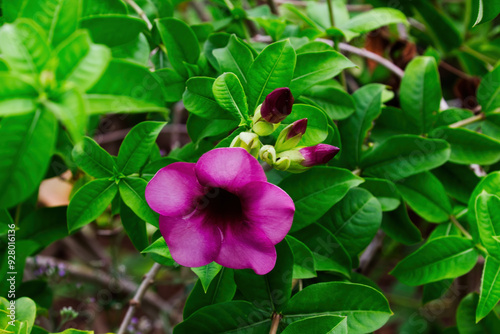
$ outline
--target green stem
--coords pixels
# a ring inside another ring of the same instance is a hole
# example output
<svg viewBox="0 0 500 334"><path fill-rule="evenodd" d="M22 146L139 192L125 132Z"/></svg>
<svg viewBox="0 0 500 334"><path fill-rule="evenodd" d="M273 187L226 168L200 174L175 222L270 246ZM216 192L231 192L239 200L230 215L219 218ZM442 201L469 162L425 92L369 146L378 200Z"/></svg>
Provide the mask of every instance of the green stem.
<svg viewBox="0 0 500 334"><path fill-rule="evenodd" d="M485 117L486 116L482 113L480 113L480 114L457 122L450 125L448 126L451 128L457 128L465 126L469 124L471 124L484 119Z"/></svg>
<svg viewBox="0 0 500 334"><path fill-rule="evenodd" d="M496 60L489 57L473 49L466 45L464 45L460 47L460 51L461 50L471 55L474 56L479 59L486 63L487 63L489 71L490 69L491 71L492 65L496 63Z"/></svg>
<svg viewBox="0 0 500 334"><path fill-rule="evenodd" d="M327 0L327 3L329 15L331 26L332 27L336 26L335 25L335 22L333 10L332 0Z"/></svg>
<svg viewBox="0 0 500 334"><path fill-rule="evenodd" d="M228 9L232 11L234 9L234 5L232 4L230 0L224 0L224 2L228 8Z"/></svg>
<svg viewBox="0 0 500 334"><path fill-rule="evenodd" d="M249 32L248 28L244 21L244 19L242 19L241 21L240 19L240 24L243 31L245 35L246 42L249 44L251 44L252 39Z"/></svg>
<svg viewBox="0 0 500 334"><path fill-rule="evenodd" d="M21 211L21 204L18 204L16 208L15 217L15 222L14 220L16 227L18 224L20 219Z"/></svg>

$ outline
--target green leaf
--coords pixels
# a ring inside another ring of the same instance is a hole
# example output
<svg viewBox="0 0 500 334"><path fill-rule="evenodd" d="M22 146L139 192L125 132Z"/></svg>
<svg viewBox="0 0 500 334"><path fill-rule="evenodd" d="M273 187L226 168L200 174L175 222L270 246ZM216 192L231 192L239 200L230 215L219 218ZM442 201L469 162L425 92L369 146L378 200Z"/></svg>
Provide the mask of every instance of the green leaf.
<svg viewBox="0 0 500 334"><path fill-rule="evenodd" d="M265 313L250 303L245 301L231 301L204 307L196 312L179 324L174 329L173 334L213 333L232 333L245 334L260 334L269 333L271 325L271 318L269 313Z"/></svg>
<svg viewBox="0 0 500 334"><path fill-rule="evenodd" d="M68 90L53 100L48 100L43 102L45 108L54 114L59 121L63 124L73 140L76 143L80 142L83 138L87 123L87 115L85 102L79 90L74 88L69 90Z"/></svg>
<svg viewBox="0 0 500 334"><path fill-rule="evenodd" d="M25 266L26 258L41 248L39 244L32 240L16 240L15 243L16 248L15 261L15 274L10 274L7 277L7 272L10 272L7 265L0 266L0 276L5 278L9 278L14 275L15 288L18 292L22 282ZM0 295L6 296L11 287L10 281L7 281L7 279L3 279L0 283ZM6 247L0 250L0 259L2 263L7 264L9 255Z"/></svg>
<svg viewBox="0 0 500 334"><path fill-rule="evenodd" d="M382 212L380 204L375 197L366 190L358 188L352 188L341 201L332 207L324 216L320 218L319 223L333 233L333 234L344 246L351 257L357 256L371 241L377 232L380 226L382 218Z"/></svg>
<svg viewBox="0 0 500 334"><path fill-rule="evenodd" d="M200 117L194 114L190 114L187 121L187 132L193 143L197 145L205 138L219 138L222 136L226 136L233 130L238 127L238 121L234 119L229 120L227 119L208 119Z"/></svg>
<svg viewBox="0 0 500 334"><path fill-rule="evenodd" d="M356 66L351 61L341 54L332 50L327 51L302 53L297 55L295 68L292 80L290 84L290 88L294 96L298 97L306 90L317 83L330 79L336 76L345 69Z"/></svg>
<svg viewBox="0 0 500 334"><path fill-rule="evenodd" d="M484 318L480 322L476 323L475 311L478 305L478 295L475 293L471 293L462 299L457 309L456 317L458 330L460 334L496 334L500 328L500 320L494 311L489 313L489 315Z"/></svg>
<svg viewBox="0 0 500 334"><path fill-rule="evenodd" d="M300 141L297 146L313 146L323 142L328 136L328 121L323 111L313 106L302 104L294 104L290 115L280 123L282 124L274 134L277 138L281 130L285 128L285 126L301 119L307 118L307 130Z"/></svg>
<svg viewBox="0 0 500 334"><path fill-rule="evenodd" d="M366 33L384 26L391 24L401 23L407 26L409 25L405 15L401 11L391 8L375 8L368 11L355 16L348 21L344 24L340 25L339 28L343 30L349 30L356 33Z"/></svg>
<svg viewBox="0 0 500 334"><path fill-rule="evenodd" d="M102 77L85 96L89 103L91 113L96 114L123 112L133 113L134 112L140 112L165 111L165 105L162 91L159 80L145 67L136 64L121 60L112 60Z"/></svg>
<svg viewBox="0 0 500 334"><path fill-rule="evenodd" d="M115 163L111 155L95 142L92 138L84 137L83 141L74 147L72 154L73 159L78 166L88 174L97 178L104 178L113 176Z"/></svg>
<svg viewBox="0 0 500 334"><path fill-rule="evenodd" d="M422 173L416 174L399 181L396 185L403 198L416 213L429 222L438 223L447 221L452 211L452 207L444 188L438 179L431 172L426 172Z"/></svg>
<svg viewBox="0 0 500 334"><path fill-rule="evenodd" d="M442 127L432 131L430 135L431 137L438 138L445 140L450 144L451 152L449 160L452 162L460 164L473 164L488 165L496 163L500 160L500 141L494 139L482 134L463 128L454 128Z"/></svg>
<svg viewBox="0 0 500 334"><path fill-rule="evenodd" d="M22 19L13 24L4 24L0 29L0 52L12 71L20 74L33 76L39 74L46 63L50 55L50 50L48 45L46 44L44 34L40 27L36 25L30 20Z"/></svg>
<svg viewBox="0 0 500 334"><path fill-rule="evenodd" d="M264 49L257 57L252 64L249 71L251 75L248 79L248 97L249 113L253 114L258 105L262 103L267 95L277 88L289 86L293 76L296 60L295 52L289 40L285 40L271 44Z"/></svg>
<svg viewBox="0 0 500 334"><path fill-rule="evenodd" d="M336 316L330 315L318 315L320 316L311 317L301 320L294 322L288 326L286 328L281 334L301 334L305 333L328 334L348 334L347 317Z"/></svg>
<svg viewBox="0 0 500 334"><path fill-rule="evenodd" d="M24 81L23 79L11 72L0 72L0 115L3 116L19 115L33 112L37 107L38 102L36 101L39 95L37 90L30 84Z"/></svg>
<svg viewBox="0 0 500 334"><path fill-rule="evenodd" d="M15 300L16 307L15 316L16 320L22 322L27 321L28 325L28 333L30 332L34 324L36 316L36 306L35 302L31 299L27 297L22 297Z"/></svg>
<svg viewBox="0 0 500 334"><path fill-rule="evenodd" d="M27 199L38 187L48 167L57 136L57 123L52 114L42 110L37 110L36 112L24 115L8 117L3 119L0 124L0 166L0 208L9 208Z"/></svg>
<svg viewBox="0 0 500 334"><path fill-rule="evenodd" d="M67 208L62 206L58 207L42 208L33 211L20 221L18 225L19 229L16 233L16 238L30 240L36 242L40 247L42 249L48 246L54 242L68 236L68 231L67 227L66 214Z"/></svg>
<svg viewBox="0 0 500 334"><path fill-rule="evenodd" d="M167 124L164 122L143 121L132 128L125 138L120 147L117 160L118 170L125 175L131 174L140 170L148 160L151 151L161 130Z"/></svg>
<svg viewBox="0 0 500 334"><path fill-rule="evenodd" d="M412 286L430 283L449 278L455 278L463 275L470 271L476 263L478 256L473 244L470 240L455 236L448 236L434 239L426 243L419 249L402 260L390 273L403 283Z"/></svg>
<svg viewBox="0 0 500 334"><path fill-rule="evenodd" d="M346 277L350 277L352 264L351 259L345 248L343 246L331 232L324 227L316 223L315 222L292 235L302 242L310 249L313 254L313 262L315 270L320 271L332 271L340 274ZM304 259L309 263L310 259Z"/></svg>
<svg viewBox="0 0 500 334"><path fill-rule="evenodd" d="M422 239L421 232L413 223L410 219L408 215L406 207L404 205L400 205L396 210L388 212L384 212L381 226L384 232L392 239L406 245L412 245L421 241Z"/></svg>
<svg viewBox="0 0 500 334"><path fill-rule="evenodd" d="M440 281L434 282L424 285L422 295L422 303L425 304L429 302L440 298L448 292L453 283L453 279L446 279Z"/></svg>
<svg viewBox="0 0 500 334"><path fill-rule="evenodd" d="M153 226L158 227L158 222L159 218L158 214L153 211L152 210L147 203L145 197L145 190L147 183L144 179L132 177L128 177L120 180L118 187L119 186L120 195L122 199L129 208L140 218Z"/></svg>
<svg viewBox="0 0 500 334"><path fill-rule="evenodd" d="M330 282L328 283L319 283L306 287L292 298L283 312L285 316L284 321L291 322L306 318L313 316L326 315L347 316L348 333L367 333L375 331L384 325L392 314L387 301L382 293L371 287L361 284L337 282Z"/></svg>
<svg viewBox="0 0 500 334"><path fill-rule="evenodd" d="M242 86L237 76L232 73L224 73L215 80L212 90L215 99L220 106L231 114L235 119L240 120L240 126L248 123L249 116L248 115L248 108L246 96Z"/></svg>
<svg viewBox="0 0 500 334"><path fill-rule="evenodd" d="M497 140L500 140L500 114L490 113L482 123L481 126L481 132L487 136L488 136Z"/></svg>
<svg viewBox="0 0 500 334"><path fill-rule="evenodd" d="M197 275L200 281L205 292L207 292L208 288L209 288L210 284L217 274L221 271L222 267L222 266L214 262L204 266L195 268L191 268L193 272Z"/></svg>
<svg viewBox="0 0 500 334"><path fill-rule="evenodd" d="M144 66L148 66L151 50L147 37L141 32L135 39L127 43L113 47L111 51L113 58L118 58L137 63Z"/></svg>
<svg viewBox="0 0 500 334"><path fill-rule="evenodd" d="M138 217L123 201L120 201L120 216L123 227L130 239L135 248L140 252L147 248L149 244L148 236L145 222Z"/></svg>
<svg viewBox="0 0 500 334"><path fill-rule="evenodd" d="M77 29L80 16L81 6L81 0L46 0L42 1L36 0L23 1L24 5L18 17L22 17L32 19L44 29L47 35L48 42L55 46L72 34Z"/></svg>
<svg viewBox="0 0 500 334"><path fill-rule="evenodd" d="M500 260L500 243L493 238L496 236L500 236L500 199L498 196L489 194L484 191L476 197L475 204L475 212L478 232L481 242L492 256L499 260Z"/></svg>
<svg viewBox="0 0 500 334"><path fill-rule="evenodd" d="M360 162L364 144L370 130L373 126L373 122L381 114L381 97L385 86L378 84L369 84L357 90L353 95L355 106L355 112L348 118L339 122L339 129L343 146L343 152L348 152L348 154L342 154L341 159L348 167L354 169Z"/></svg>
<svg viewBox="0 0 500 334"><path fill-rule="evenodd" d="M287 303L291 296L292 284L293 255L287 241L285 240L276 245L277 259L275 267L267 275L257 275L251 269L239 270L235 271L234 276L238 289L246 299L251 301L260 308L269 311L280 311Z"/></svg>
<svg viewBox="0 0 500 334"><path fill-rule="evenodd" d="M406 67L404 76L401 83L400 92L400 101L402 109L418 128L421 133L427 133L431 129L439 111L441 96L440 80L436 62L433 57L422 57L415 57Z"/></svg>
<svg viewBox="0 0 500 334"><path fill-rule="evenodd" d="M328 117L334 120L341 120L350 116L355 111L354 100L351 95L339 88L317 85L311 87L302 93L300 100L317 106L324 110Z"/></svg>
<svg viewBox="0 0 500 334"><path fill-rule="evenodd" d="M363 157L361 161L361 167L364 173L377 177L384 178L394 181L435 168L445 163L448 159L450 155L450 150L449 146L445 141L438 139L428 139L413 135L398 135L391 137L376 147Z"/></svg>
<svg viewBox="0 0 500 334"><path fill-rule="evenodd" d="M84 17L83 16L80 22L81 28L89 30L92 39L95 43L102 44L112 47L124 44L133 40L142 32L147 30L146 24L142 19L120 14L104 14Z"/></svg>
<svg viewBox="0 0 500 334"><path fill-rule="evenodd" d="M68 227L69 232L71 233L95 220L108 206L116 195L118 188L115 182L104 179L96 179L82 186L73 196L69 204L67 213Z"/></svg>
<svg viewBox="0 0 500 334"><path fill-rule="evenodd" d="M187 88L183 96L183 101L187 110L196 115L205 118L234 119L233 115L225 110L216 102L212 88L214 85L215 79L206 77L195 77L189 79L186 83Z"/></svg>
<svg viewBox="0 0 500 334"><path fill-rule="evenodd" d="M195 64L199 61L200 49L198 41L192 29L184 22L174 18L164 18L155 20L156 26L160 34L162 40L167 50L170 62L176 71L183 76L187 76L188 73L184 63Z"/></svg>
<svg viewBox="0 0 500 334"><path fill-rule="evenodd" d="M279 185L282 189L286 191L294 201L296 210L291 231L296 231L301 229L314 222L329 210L332 206L343 198L347 193L349 189L358 185L364 181L362 179L354 175L348 170L330 167L316 167L305 173L292 175L284 179ZM302 186L297 187L298 183Z"/></svg>
<svg viewBox="0 0 500 334"><path fill-rule="evenodd" d="M494 69L483 77L477 91L477 99L482 108L482 112L489 113L496 111L500 106L500 65L497 65Z"/></svg>
<svg viewBox="0 0 500 334"><path fill-rule="evenodd" d="M140 253L151 253L153 260L163 265L167 266L171 266L175 265L175 263L163 237L160 237Z"/></svg>
<svg viewBox="0 0 500 334"><path fill-rule="evenodd" d="M469 200L470 195L479 181L479 177L473 172L469 166L457 165L450 163L446 163L438 168L431 171L440 181L443 185L448 195L453 198L462 203L467 204Z"/></svg>
<svg viewBox="0 0 500 334"><path fill-rule="evenodd" d="M248 84L248 78L247 78L249 70L254 60L253 55L249 48L240 40L235 35L231 35L228 44L223 48L219 48L212 51L213 55L217 61L221 72L231 72L235 74L245 89Z"/></svg>
<svg viewBox="0 0 500 334"><path fill-rule="evenodd" d="M444 223L437 226L436 227L429 236L427 240L428 241L430 241L437 238L445 236L462 236L462 232L451 222L447 222L449 223Z"/></svg>
<svg viewBox="0 0 500 334"><path fill-rule="evenodd" d="M365 182L360 185L360 187L369 191L379 202L381 206L382 211L393 211L400 205L401 201L401 197L397 190L395 184L388 180L383 179L371 178L365 178Z"/></svg>
<svg viewBox="0 0 500 334"><path fill-rule="evenodd" d="M473 26L490 21L497 17L500 13L500 5L497 1L493 0L472 0L471 18L473 18L473 22L470 22Z"/></svg>
<svg viewBox="0 0 500 334"><path fill-rule="evenodd" d="M500 300L500 262L492 257L488 255L485 260L482 276L481 283L480 293L478 305L476 311L476 322L480 321L488 315L493 308L497 305Z"/></svg>
<svg viewBox="0 0 500 334"><path fill-rule="evenodd" d="M234 279L234 270L227 268L222 268L208 288L208 290L204 291L201 281L201 279L197 281L187 300L183 310L183 318L186 319L198 310L206 306L229 301L234 297L237 288Z"/></svg>
<svg viewBox="0 0 500 334"><path fill-rule="evenodd" d="M162 84L165 100L167 102L176 102L181 100L185 90L186 82L185 78L179 75L175 70L169 68L165 68L156 71L155 73L158 77ZM210 88L211 91L211 85Z"/></svg>
<svg viewBox="0 0 500 334"><path fill-rule="evenodd" d="M293 253L294 264L293 265L293 279L305 279L315 277L317 276L314 263L314 257L312 251L302 242L295 238L289 235L285 238L288 242Z"/></svg>
<svg viewBox="0 0 500 334"><path fill-rule="evenodd" d="M111 53L109 49L102 45L92 44L87 31L83 30L79 30L61 44L57 50L58 64L56 71L56 78L63 86L75 87L84 92L91 88L100 78L106 69L111 58Z"/></svg>

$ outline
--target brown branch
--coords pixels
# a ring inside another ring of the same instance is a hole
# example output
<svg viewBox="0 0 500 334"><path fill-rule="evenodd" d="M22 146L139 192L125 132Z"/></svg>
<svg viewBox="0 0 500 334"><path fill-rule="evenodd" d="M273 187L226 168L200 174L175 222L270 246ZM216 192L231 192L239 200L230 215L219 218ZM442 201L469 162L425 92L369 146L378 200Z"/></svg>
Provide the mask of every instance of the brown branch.
<svg viewBox="0 0 500 334"><path fill-rule="evenodd" d="M276 334L278 329L280 320L281 320L281 316L279 314L275 313L274 313L272 317L272 321L270 330L269 334Z"/></svg>

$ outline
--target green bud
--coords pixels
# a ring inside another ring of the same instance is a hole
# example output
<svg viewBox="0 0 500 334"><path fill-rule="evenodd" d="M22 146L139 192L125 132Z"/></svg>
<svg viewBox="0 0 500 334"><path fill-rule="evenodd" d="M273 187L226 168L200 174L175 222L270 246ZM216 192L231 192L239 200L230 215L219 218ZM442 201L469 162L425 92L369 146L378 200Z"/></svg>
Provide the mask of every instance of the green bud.
<svg viewBox="0 0 500 334"><path fill-rule="evenodd" d="M259 155L260 159L265 162L271 166L273 166L276 162L276 151L273 145L264 145L260 150Z"/></svg>
<svg viewBox="0 0 500 334"><path fill-rule="evenodd" d="M293 173L299 173L308 170L309 168L303 166L301 163L305 160L299 150L301 148L295 148L290 150L289 150L278 153L276 158L276 169L283 170ZM286 169L282 169L277 167L281 163L282 168L286 166Z"/></svg>
<svg viewBox="0 0 500 334"><path fill-rule="evenodd" d="M243 148L253 156L257 158L259 154L259 151L262 145L257 134L249 132L241 132L238 136L234 138L230 146L231 147L239 147Z"/></svg>
<svg viewBox="0 0 500 334"><path fill-rule="evenodd" d="M296 121L289 125L284 129L281 132L276 142L276 148L277 152L289 150L297 146L302 138L302 137L306 131L307 127L307 117Z"/></svg>

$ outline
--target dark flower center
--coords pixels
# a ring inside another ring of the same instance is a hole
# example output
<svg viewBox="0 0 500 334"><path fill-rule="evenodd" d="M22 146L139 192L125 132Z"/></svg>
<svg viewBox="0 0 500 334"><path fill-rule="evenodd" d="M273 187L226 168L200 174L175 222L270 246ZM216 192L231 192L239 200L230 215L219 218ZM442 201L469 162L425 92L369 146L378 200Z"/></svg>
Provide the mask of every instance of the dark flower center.
<svg viewBox="0 0 500 334"><path fill-rule="evenodd" d="M207 218L215 222L220 226L233 222L241 221L243 217L243 212L240 198L236 195L224 189L215 187L207 187L204 195L198 198L198 204L197 209L206 215Z"/></svg>

